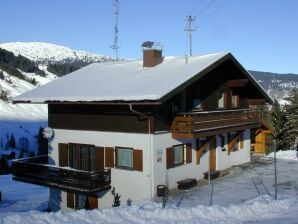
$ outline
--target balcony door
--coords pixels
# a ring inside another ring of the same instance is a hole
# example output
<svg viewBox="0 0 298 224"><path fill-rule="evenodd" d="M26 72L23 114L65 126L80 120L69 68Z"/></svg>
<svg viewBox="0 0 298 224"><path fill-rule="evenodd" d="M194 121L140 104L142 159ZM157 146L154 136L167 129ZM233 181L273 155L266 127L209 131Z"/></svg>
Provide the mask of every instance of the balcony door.
<svg viewBox="0 0 298 224"><path fill-rule="evenodd" d="M75 144L71 143L70 145L69 143L69 167L73 168L74 169L88 171L94 171L103 170L104 168L104 158L103 151L104 150L99 147L95 147L94 145L80 144Z"/></svg>

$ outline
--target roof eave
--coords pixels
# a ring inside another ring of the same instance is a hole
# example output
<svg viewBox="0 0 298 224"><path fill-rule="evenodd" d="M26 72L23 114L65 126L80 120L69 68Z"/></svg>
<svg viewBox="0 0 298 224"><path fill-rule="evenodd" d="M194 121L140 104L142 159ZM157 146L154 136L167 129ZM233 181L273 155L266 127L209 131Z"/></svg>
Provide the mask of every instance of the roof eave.
<svg viewBox="0 0 298 224"><path fill-rule="evenodd" d="M136 105L158 105L162 104L160 101L156 100L156 101L151 100L133 101L124 101L120 100L116 101L58 101L58 100L38 102L37 100L36 102L29 100L17 100L12 102L14 103L12 104L88 104L107 105L127 105L131 104Z"/></svg>

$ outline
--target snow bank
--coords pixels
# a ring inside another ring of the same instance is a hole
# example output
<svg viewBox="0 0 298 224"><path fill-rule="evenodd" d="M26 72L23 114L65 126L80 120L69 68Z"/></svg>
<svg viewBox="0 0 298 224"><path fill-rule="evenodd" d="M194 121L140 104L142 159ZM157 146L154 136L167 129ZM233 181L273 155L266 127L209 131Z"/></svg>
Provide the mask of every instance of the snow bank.
<svg viewBox="0 0 298 224"><path fill-rule="evenodd" d="M126 207L89 211L83 210L66 213L62 212L52 213L30 212L9 215L0 218L0 222L4 224L18 224L25 223L29 224L44 223L65 223L63 224L72 223L80 224L91 223L241 223L244 221L256 221L262 219L272 218L273 216L277 216L294 205L298 203L295 199L286 198L275 201L269 196L263 196L239 205L231 205L227 207L221 206L205 206L201 205L191 208L171 208L161 209L160 204L147 202L146 204L135 205L131 207Z"/></svg>
<svg viewBox="0 0 298 224"><path fill-rule="evenodd" d="M276 153L276 155L277 159L281 159L294 160L298 160L298 151L292 150L291 150L281 151L281 150ZM271 153L266 156L268 157L272 157L273 159L274 155L274 152Z"/></svg>

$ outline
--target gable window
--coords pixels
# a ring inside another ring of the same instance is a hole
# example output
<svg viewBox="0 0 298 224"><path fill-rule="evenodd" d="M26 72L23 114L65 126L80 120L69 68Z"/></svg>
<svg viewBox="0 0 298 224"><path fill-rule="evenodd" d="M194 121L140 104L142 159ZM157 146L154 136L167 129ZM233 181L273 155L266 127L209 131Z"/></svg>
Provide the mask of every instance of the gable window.
<svg viewBox="0 0 298 224"><path fill-rule="evenodd" d="M238 108L239 106L239 95L233 95L232 93L231 100L231 106L234 108Z"/></svg>
<svg viewBox="0 0 298 224"><path fill-rule="evenodd" d="M194 98L193 103L193 108L196 109L202 109L202 107L200 98Z"/></svg>
<svg viewBox="0 0 298 224"><path fill-rule="evenodd" d="M125 168L129 168L132 169L133 167L133 149L131 148L117 147L116 150L116 163L117 167Z"/></svg>
<svg viewBox="0 0 298 224"><path fill-rule="evenodd" d="M218 108L226 108L226 93L224 92L219 92L218 97Z"/></svg>
<svg viewBox="0 0 298 224"><path fill-rule="evenodd" d="M181 94L176 94L178 95L174 96L171 104L172 108L172 112L177 112L181 111Z"/></svg>

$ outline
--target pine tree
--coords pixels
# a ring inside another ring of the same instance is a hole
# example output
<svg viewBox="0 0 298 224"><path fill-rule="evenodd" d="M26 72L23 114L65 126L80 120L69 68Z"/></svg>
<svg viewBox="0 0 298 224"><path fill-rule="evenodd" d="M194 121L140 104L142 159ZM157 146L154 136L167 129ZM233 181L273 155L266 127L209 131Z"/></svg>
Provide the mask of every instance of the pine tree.
<svg viewBox="0 0 298 224"><path fill-rule="evenodd" d="M9 147L14 149L15 147L16 149L16 142L13 134L12 132L9 142Z"/></svg>
<svg viewBox="0 0 298 224"><path fill-rule="evenodd" d="M8 174L9 168L9 167L7 159L5 155L2 155L0 161L0 173L6 174L7 172Z"/></svg>
<svg viewBox="0 0 298 224"><path fill-rule="evenodd" d="M287 120L284 126L284 130L283 128L284 134L284 139L286 144L288 148L293 148L296 141L297 141L298 137L298 89L294 89L291 94L289 98L290 104L286 106L286 116Z"/></svg>
<svg viewBox="0 0 298 224"><path fill-rule="evenodd" d="M273 106L272 107L270 120L274 128L275 129L274 134L276 141L276 149L279 150L285 149L285 146L283 128L284 126L286 121L286 117L285 114L277 100L274 100Z"/></svg>
<svg viewBox="0 0 298 224"><path fill-rule="evenodd" d="M3 151L4 147L3 138L1 136L0 141L0 147Z"/></svg>
<svg viewBox="0 0 298 224"><path fill-rule="evenodd" d="M20 149L25 151L26 152L30 151L29 150L29 141L27 137L20 137L18 141L19 143L19 147Z"/></svg>

